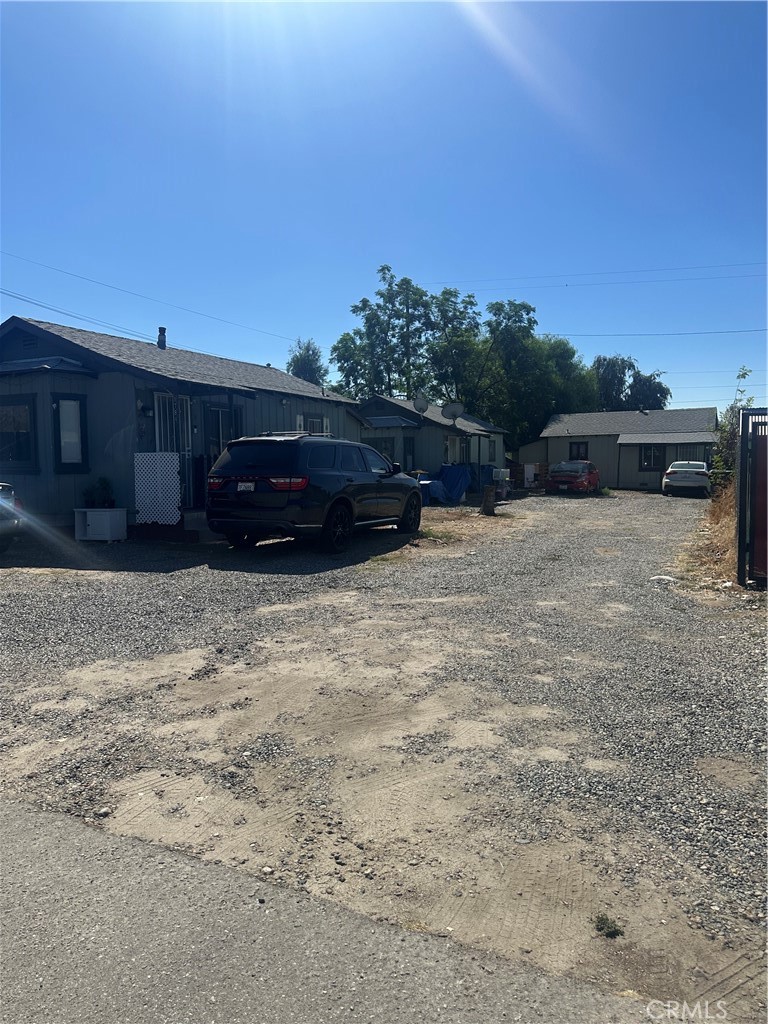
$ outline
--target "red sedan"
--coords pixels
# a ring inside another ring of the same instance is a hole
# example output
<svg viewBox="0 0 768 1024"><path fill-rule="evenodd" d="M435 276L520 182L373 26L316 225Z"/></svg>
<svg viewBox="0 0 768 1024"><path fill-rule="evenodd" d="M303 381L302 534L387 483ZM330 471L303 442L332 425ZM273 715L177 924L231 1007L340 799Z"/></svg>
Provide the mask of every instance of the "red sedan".
<svg viewBox="0 0 768 1024"><path fill-rule="evenodd" d="M594 494L600 490L600 479L598 470L593 463L583 460L569 460L557 464L551 467L548 475L544 482L544 489L550 493L567 493Z"/></svg>

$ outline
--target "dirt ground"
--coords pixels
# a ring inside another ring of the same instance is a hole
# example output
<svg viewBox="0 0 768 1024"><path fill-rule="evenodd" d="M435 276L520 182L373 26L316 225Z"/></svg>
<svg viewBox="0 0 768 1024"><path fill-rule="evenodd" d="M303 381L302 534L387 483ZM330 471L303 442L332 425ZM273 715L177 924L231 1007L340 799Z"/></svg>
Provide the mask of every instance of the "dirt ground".
<svg viewBox="0 0 768 1024"><path fill-rule="evenodd" d="M736 985L738 1005L753 1008L761 970L758 953L714 942L689 925L678 894L647 873L629 890L612 871L613 864L642 854L642 837L596 834L589 853L565 802L549 807L547 841L531 841L524 826L527 800L521 792L500 824L493 791L494 752L508 763L557 762L576 757L587 727L556 705L515 705L477 689L471 680L446 683L442 670L457 648L480 655L500 642L514 646L516 638L462 627L451 614L457 598L447 595L390 601L352 587L243 613L254 636L234 661L203 647L127 664L106 658L51 681L20 688L28 713L0 754L3 774L13 790L42 806L61 806L112 832L146 839L329 898L365 914L452 938L558 974L596 982L607 989L657 998L718 999ZM378 560L382 564L461 557L496 536L531 526L514 502L493 520L459 510L427 510L423 538ZM755 786L754 772L732 760L714 758L702 768L731 787ZM595 934L594 917L601 912L621 920L629 940L613 943ZM622 762L584 758L582 771L597 775L627 771ZM548 672L544 652L529 665L534 674ZM380 569L375 558L358 569L362 574ZM520 741L511 740L510 723L520 722ZM487 601L482 592L463 601Z"/></svg>

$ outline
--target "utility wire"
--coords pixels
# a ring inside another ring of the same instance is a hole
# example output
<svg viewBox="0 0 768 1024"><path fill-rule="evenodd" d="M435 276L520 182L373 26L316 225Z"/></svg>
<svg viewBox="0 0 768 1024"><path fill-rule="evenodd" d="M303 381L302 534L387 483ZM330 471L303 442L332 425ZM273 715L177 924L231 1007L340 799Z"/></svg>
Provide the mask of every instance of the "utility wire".
<svg viewBox="0 0 768 1024"><path fill-rule="evenodd" d="M27 302L32 305L51 311L64 314L89 323L112 328L145 340L154 341L155 339L145 333L137 331L81 314L42 302L31 297L2 288L0 288L0 293L9 297Z"/></svg>
<svg viewBox="0 0 768 1024"><path fill-rule="evenodd" d="M709 331L662 332L648 333L605 333L595 334L549 331L541 333L560 334L569 337L601 338L606 337L636 337L640 338L651 337L703 336L708 335L721 335L755 333L766 333L766 327L756 329L744 329Z"/></svg>
<svg viewBox="0 0 768 1024"><path fill-rule="evenodd" d="M293 342L295 338L269 332L247 325L242 324L127 289L21 256L5 250L0 250L3 255L91 283L222 323L242 329ZM719 269L733 267L766 266L764 262L712 265L704 265L687 267L657 268L653 270L614 271L550 275L541 275L537 277L517 278L479 279L488 281L527 280L539 280L558 277L604 276L631 273L648 273L706 269ZM762 277L762 273L743 275L727 275L720 277L681 278L656 281L618 281L532 286L541 288L586 287L602 285L667 283L677 281L736 279ZM630 337L685 336L738 333L757 333L761 328L750 331L687 332L672 332L668 334L570 334L566 332L558 332L573 337ZM425 282L430 285L447 282ZM481 289L488 292L495 289Z"/></svg>
<svg viewBox="0 0 768 1024"><path fill-rule="evenodd" d="M296 338L273 333L242 324L153 297L111 284L99 281L85 276L23 257L1 249L0 254L16 259L75 278L133 296L160 304L235 327L287 341L294 342Z"/></svg>
<svg viewBox="0 0 768 1024"><path fill-rule="evenodd" d="M758 278L765 279L765 274L741 274L739 275L726 275L665 279L622 281L588 282L538 285L526 285L526 290L568 288L597 287L623 285L643 285L679 282L691 282ZM494 288L474 289L478 292L498 291Z"/></svg>
<svg viewBox="0 0 768 1024"><path fill-rule="evenodd" d="M765 262L749 262L743 263L656 268L635 270L567 273L511 277L455 280L449 281L438 281L424 282L428 285L443 284L464 284L474 282L485 283L516 281L542 280L566 277L601 276L617 275L632 273L653 273L686 271L704 269L721 269L739 267L766 266Z"/></svg>

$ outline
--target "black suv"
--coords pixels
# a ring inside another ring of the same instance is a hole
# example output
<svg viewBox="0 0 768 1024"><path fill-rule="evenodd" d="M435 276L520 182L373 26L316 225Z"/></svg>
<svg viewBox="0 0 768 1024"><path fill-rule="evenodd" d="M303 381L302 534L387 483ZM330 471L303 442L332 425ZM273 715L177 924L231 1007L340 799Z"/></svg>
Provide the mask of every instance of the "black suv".
<svg viewBox="0 0 768 1024"><path fill-rule="evenodd" d="M421 521L421 495L418 483L369 446L324 435L301 433L275 433L230 441L208 474L206 513L209 529L224 535L234 547L247 547L268 536L321 536L326 547L337 552L346 549L354 529L395 523L401 532L416 533Z"/></svg>

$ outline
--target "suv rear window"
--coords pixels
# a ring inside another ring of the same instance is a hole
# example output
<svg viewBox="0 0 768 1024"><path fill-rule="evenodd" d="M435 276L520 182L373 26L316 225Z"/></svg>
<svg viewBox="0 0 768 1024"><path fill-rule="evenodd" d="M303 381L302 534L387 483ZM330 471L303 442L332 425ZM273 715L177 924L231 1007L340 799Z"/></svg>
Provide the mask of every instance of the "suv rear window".
<svg viewBox="0 0 768 1024"><path fill-rule="evenodd" d="M313 445L310 450L307 461L308 468L316 468L320 469L333 468L335 461L336 446L331 444L323 444L321 445Z"/></svg>
<svg viewBox="0 0 768 1024"><path fill-rule="evenodd" d="M298 447L297 443L271 440L261 440L229 444L213 466L213 471L222 471L235 473L242 472L257 474L263 471L269 473L292 473L296 467L298 455Z"/></svg>

